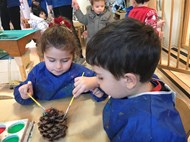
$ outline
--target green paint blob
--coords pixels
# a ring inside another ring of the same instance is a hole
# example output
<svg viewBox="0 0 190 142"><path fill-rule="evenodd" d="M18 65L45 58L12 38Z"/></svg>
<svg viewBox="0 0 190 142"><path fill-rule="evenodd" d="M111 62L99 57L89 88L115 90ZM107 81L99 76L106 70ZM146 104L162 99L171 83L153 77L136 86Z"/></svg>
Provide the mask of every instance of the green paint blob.
<svg viewBox="0 0 190 142"><path fill-rule="evenodd" d="M23 122L20 122L16 123L12 125L8 128L8 133L16 133L23 129L24 127L24 123Z"/></svg>
<svg viewBox="0 0 190 142"><path fill-rule="evenodd" d="M19 137L16 135L11 135L7 137L1 142L19 142Z"/></svg>
<svg viewBox="0 0 190 142"><path fill-rule="evenodd" d="M0 134L4 132L6 128L6 126L5 125L1 125L0 123Z"/></svg>

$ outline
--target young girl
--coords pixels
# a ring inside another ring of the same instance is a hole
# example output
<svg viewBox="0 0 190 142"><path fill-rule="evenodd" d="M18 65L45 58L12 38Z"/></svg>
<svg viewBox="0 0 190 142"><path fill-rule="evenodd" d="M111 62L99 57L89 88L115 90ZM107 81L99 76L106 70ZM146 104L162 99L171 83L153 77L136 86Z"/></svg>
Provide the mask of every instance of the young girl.
<svg viewBox="0 0 190 142"><path fill-rule="evenodd" d="M62 98L69 96L72 96L72 91L74 88L74 78L81 76L84 71L84 75L90 77L95 75L95 73L81 65L73 63L73 59L77 53L77 44L74 36L71 30L66 26L54 25L49 28L42 34L40 42L40 51L44 58L44 62L41 62L34 67L29 74L26 80L16 87L15 86L14 92L15 100L19 103L23 105L27 105L33 103L33 100L29 98L28 94L32 95L35 99L40 100L50 100ZM86 89L80 87L78 84L78 88L75 88L75 93L78 94L82 93ZM32 83L27 83L30 81Z"/></svg>
<svg viewBox="0 0 190 142"><path fill-rule="evenodd" d="M91 4L92 5L88 8L87 9L87 13L85 16L82 12L78 6L74 6L75 12L75 14L79 21L80 22L87 26L87 43L91 37L97 32L108 24L113 21L112 14L105 5L106 4L105 0L90 0Z"/></svg>

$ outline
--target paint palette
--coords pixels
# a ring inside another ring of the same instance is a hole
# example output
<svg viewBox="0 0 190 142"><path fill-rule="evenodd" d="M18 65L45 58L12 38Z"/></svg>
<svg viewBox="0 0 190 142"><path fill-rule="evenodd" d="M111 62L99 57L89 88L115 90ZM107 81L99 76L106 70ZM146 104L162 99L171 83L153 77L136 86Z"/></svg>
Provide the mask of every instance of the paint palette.
<svg viewBox="0 0 190 142"><path fill-rule="evenodd" d="M23 120L18 120L6 122L0 122L0 142L27 142L30 138L30 137L34 124L33 122L29 122L28 119L21 119Z"/></svg>

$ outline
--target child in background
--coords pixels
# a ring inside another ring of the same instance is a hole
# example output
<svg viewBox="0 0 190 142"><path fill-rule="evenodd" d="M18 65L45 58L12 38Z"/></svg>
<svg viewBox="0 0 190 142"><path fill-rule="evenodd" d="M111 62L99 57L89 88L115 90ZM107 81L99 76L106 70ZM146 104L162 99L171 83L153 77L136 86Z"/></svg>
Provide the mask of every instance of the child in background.
<svg viewBox="0 0 190 142"><path fill-rule="evenodd" d="M43 9L39 8L37 9L39 10L35 9L37 10L33 13L30 13L30 18L28 22L30 24L31 28L37 30L41 30L41 32L44 32L49 26L49 21L47 19L47 15L45 11Z"/></svg>
<svg viewBox="0 0 190 142"><path fill-rule="evenodd" d="M131 3L136 3L132 10L129 12L128 17L130 17L138 20L146 24L146 25L150 25L151 26L158 32L160 37L162 37L163 32L158 31L158 28L161 28L163 26L164 22L164 20L162 20L158 21L158 16L156 10L149 7L148 8L148 4L149 0L131 0Z"/></svg>
<svg viewBox="0 0 190 142"><path fill-rule="evenodd" d="M69 27L62 25L63 26L58 25L54 25L47 29L42 35L40 41L40 51L43 55L44 58L44 62L41 62L34 67L30 72L26 80L14 88L14 92L15 100L19 103L23 105L27 105L33 103L33 100L29 98L28 93L38 100L52 100L72 96L72 91L74 87L74 81L75 77L81 76L84 71L85 75L86 76L90 77L95 76L94 72L81 65L73 63L73 60L77 51L77 46L76 39ZM75 90L78 94L83 93L79 90ZM27 83L30 81L32 83Z"/></svg>
<svg viewBox="0 0 190 142"><path fill-rule="evenodd" d="M175 107L175 93L163 82L157 79L153 79L152 77L160 59L161 49L161 45L159 37L153 28L149 25L145 25L134 19L130 18L126 18L122 20L114 22L95 34L87 44L86 55L86 59L96 73L98 81L100 87L106 94L110 95L110 99L105 106L103 112L103 122L104 128L111 142L185 142L187 141L185 132L181 120L180 116Z"/></svg>
<svg viewBox="0 0 190 142"><path fill-rule="evenodd" d="M87 9L87 13L85 16L82 12L79 7L80 6L74 6L76 16L79 21L80 22L87 26L87 43L91 37L98 31L107 25L111 22L113 21L112 13L109 10L105 5L105 0L91 0L91 6Z"/></svg>

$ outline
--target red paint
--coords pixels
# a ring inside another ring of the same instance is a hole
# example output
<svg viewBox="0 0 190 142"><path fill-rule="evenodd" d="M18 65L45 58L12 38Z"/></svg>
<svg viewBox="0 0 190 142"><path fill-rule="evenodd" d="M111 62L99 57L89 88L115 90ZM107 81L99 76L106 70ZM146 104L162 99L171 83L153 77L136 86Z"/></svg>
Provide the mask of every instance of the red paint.
<svg viewBox="0 0 190 142"><path fill-rule="evenodd" d="M4 127L0 127L0 134L3 133L6 128Z"/></svg>

